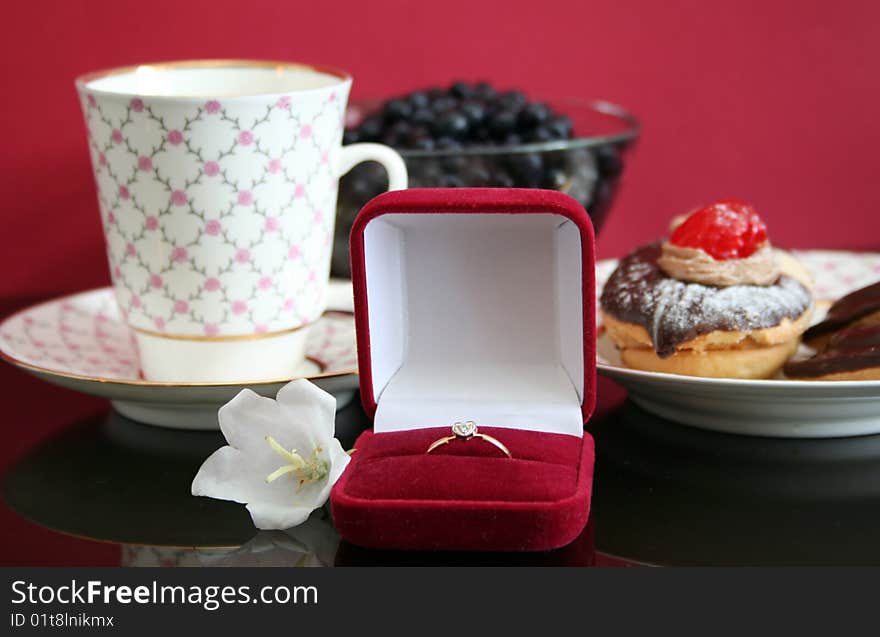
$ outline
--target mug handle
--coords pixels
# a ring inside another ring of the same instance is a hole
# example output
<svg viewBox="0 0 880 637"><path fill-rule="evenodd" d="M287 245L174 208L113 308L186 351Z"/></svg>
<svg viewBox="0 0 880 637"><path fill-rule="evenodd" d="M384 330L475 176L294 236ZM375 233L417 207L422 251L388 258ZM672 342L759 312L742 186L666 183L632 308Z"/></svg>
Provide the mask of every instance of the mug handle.
<svg viewBox="0 0 880 637"><path fill-rule="evenodd" d="M390 147L375 143L357 143L348 145L342 147L338 167L339 176L346 174L357 164L366 161L375 161L379 163L386 169L389 179L388 191L401 190L407 189L408 179L406 166L402 157Z"/></svg>

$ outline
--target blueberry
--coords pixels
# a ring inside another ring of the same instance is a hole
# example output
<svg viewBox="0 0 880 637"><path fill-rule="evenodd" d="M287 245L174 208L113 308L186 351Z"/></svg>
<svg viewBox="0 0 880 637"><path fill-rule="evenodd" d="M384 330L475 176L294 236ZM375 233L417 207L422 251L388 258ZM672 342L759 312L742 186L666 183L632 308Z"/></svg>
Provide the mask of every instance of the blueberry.
<svg viewBox="0 0 880 637"><path fill-rule="evenodd" d="M600 174L604 177L614 178L620 175L623 169L623 165L618 153L614 146L609 145L605 146L601 146L595 149L596 158Z"/></svg>
<svg viewBox="0 0 880 637"><path fill-rule="evenodd" d="M407 122L402 120L396 122L386 129L386 130L382 136L382 143L391 146L399 146L404 145L411 133L412 129L411 125Z"/></svg>
<svg viewBox="0 0 880 637"><path fill-rule="evenodd" d="M565 150L561 150L557 151L547 151L542 154L544 161L544 167L547 172L551 172L554 170L560 170L567 173L569 172L569 158L573 151Z"/></svg>
<svg viewBox="0 0 880 637"><path fill-rule="evenodd" d="M381 192L384 175L384 171L374 163L366 162L356 166L345 176L341 182L341 192L365 203L370 198Z"/></svg>
<svg viewBox="0 0 880 637"><path fill-rule="evenodd" d="M461 149L462 145L457 141L451 138L447 137L441 137L436 140L436 147L438 150L451 151L456 151Z"/></svg>
<svg viewBox="0 0 880 637"><path fill-rule="evenodd" d="M423 91L415 91L409 95L408 99L412 107L417 110L427 108L430 102L430 99L427 92Z"/></svg>
<svg viewBox="0 0 880 637"><path fill-rule="evenodd" d="M414 125L420 125L431 126L435 120L436 114L429 108L419 108L412 113L410 120Z"/></svg>
<svg viewBox="0 0 880 637"><path fill-rule="evenodd" d="M515 186L515 183L512 177L504 170L495 170L490 173L489 185L496 187L511 188Z"/></svg>
<svg viewBox="0 0 880 637"><path fill-rule="evenodd" d="M355 181L350 185L350 194L365 201L369 199L374 189L373 185L368 178L362 178L364 177L353 180Z"/></svg>
<svg viewBox="0 0 880 637"><path fill-rule="evenodd" d="M525 138L530 143L543 143L553 140L552 136L547 128L542 126L536 128L527 134Z"/></svg>
<svg viewBox="0 0 880 637"><path fill-rule="evenodd" d="M363 121L359 128L359 131L362 137L362 141L377 141L382 134L382 121L380 117L374 115L367 118Z"/></svg>
<svg viewBox="0 0 880 637"><path fill-rule="evenodd" d="M468 122L471 127L477 126L482 123L486 116L486 111L483 105L478 102L472 101L461 103L460 112L467 118Z"/></svg>
<svg viewBox="0 0 880 637"><path fill-rule="evenodd" d="M542 180L543 165L543 161L540 155L535 153L513 155L510 159L510 164L511 172L518 185L531 188L538 187Z"/></svg>
<svg viewBox="0 0 880 637"><path fill-rule="evenodd" d="M490 84L484 81L481 81L475 85L474 90L475 96L485 102L492 102L497 96L497 92Z"/></svg>
<svg viewBox="0 0 880 637"><path fill-rule="evenodd" d="M484 126L481 126L475 129L472 129L471 134L472 139L479 144L489 142L491 139L491 133L488 128Z"/></svg>
<svg viewBox="0 0 880 637"><path fill-rule="evenodd" d="M468 163L468 159L464 156L453 153L446 156L441 157L440 160L441 169L447 174L461 175Z"/></svg>
<svg viewBox="0 0 880 637"><path fill-rule="evenodd" d="M445 188L459 188L465 186L465 182L459 176L452 174L445 174L440 179L439 186Z"/></svg>
<svg viewBox="0 0 880 637"><path fill-rule="evenodd" d="M584 207L589 211L591 217L597 225L601 225L608 210L608 208L616 190L616 184L614 181L600 180L589 202L584 203Z"/></svg>
<svg viewBox="0 0 880 637"><path fill-rule="evenodd" d="M571 137L573 129L573 125L571 120L568 116L560 115L552 118L547 125L548 130L554 139L566 139Z"/></svg>
<svg viewBox="0 0 880 637"><path fill-rule="evenodd" d="M410 174L412 186L436 186L443 174L444 174L438 162L432 157L426 158L413 158L407 161L407 166Z"/></svg>
<svg viewBox="0 0 880 637"><path fill-rule="evenodd" d="M391 121L401 120L409 118L413 111L413 107L409 101L402 99L392 99L386 103L383 110L386 120Z"/></svg>
<svg viewBox="0 0 880 637"><path fill-rule="evenodd" d="M436 135L458 139L464 138L467 134L469 126L467 118L460 113L452 111L438 116L433 128Z"/></svg>
<svg viewBox="0 0 880 637"><path fill-rule="evenodd" d="M474 89L466 83L461 81L457 81L450 88L449 93L455 97L461 99L467 99L473 97L474 93Z"/></svg>
<svg viewBox="0 0 880 637"><path fill-rule="evenodd" d="M595 206L600 206L605 204L612 196L615 186L614 182L607 180L599 180L593 196L592 205Z"/></svg>
<svg viewBox="0 0 880 637"><path fill-rule="evenodd" d="M405 140L407 147L413 146L418 140L426 138L433 140L430 129L430 127L423 125L412 125Z"/></svg>
<svg viewBox="0 0 880 637"><path fill-rule="evenodd" d="M514 131L516 125L517 115L515 111L511 110L501 110L492 115L489 121L489 129L496 138L503 139L510 133Z"/></svg>
<svg viewBox="0 0 880 637"><path fill-rule="evenodd" d="M465 167L462 174L465 182L470 186L484 186L489 185L491 178L490 172L483 165L471 163L469 166Z"/></svg>
<svg viewBox="0 0 880 637"><path fill-rule="evenodd" d="M520 91L512 90L513 91L508 91L499 96L498 101L499 106L506 109L518 110L526 104L527 100L524 94Z"/></svg>
<svg viewBox="0 0 880 637"><path fill-rule="evenodd" d="M504 140L504 146L517 146L522 144L522 138L519 134L515 133L509 133Z"/></svg>
<svg viewBox="0 0 880 637"><path fill-rule="evenodd" d="M565 172L560 170L549 170L544 176L541 186L544 188L559 190L563 188L569 180Z"/></svg>
<svg viewBox="0 0 880 637"><path fill-rule="evenodd" d="M534 102L524 106L520 112L518 118L518 124L523 128L533 128L543 124L551 117L551 112L549 108L546 104L539 102Z"/></svg>
<svg viewBox="0 0 880 637"><path fill-rule="evenodd" d="M453 110L458 106L458 101L454 98L446 95L442 95L431 101L431 108L436 113L442 113Z"/></svg>
<svg viewBox="0 0 880 637"><path fill-rule="evenodd" d="M361 132L357 129L345 129L343 136L343 144L352 144L360 142L362 138Z"/></svg>
<svg viewBox="0 0 880 637"><path fill-rule="evenodd" d="M429 151L434 150L435 146L434 140L429 136L420 136L410 141L410 147L417 150Z"/></svg>

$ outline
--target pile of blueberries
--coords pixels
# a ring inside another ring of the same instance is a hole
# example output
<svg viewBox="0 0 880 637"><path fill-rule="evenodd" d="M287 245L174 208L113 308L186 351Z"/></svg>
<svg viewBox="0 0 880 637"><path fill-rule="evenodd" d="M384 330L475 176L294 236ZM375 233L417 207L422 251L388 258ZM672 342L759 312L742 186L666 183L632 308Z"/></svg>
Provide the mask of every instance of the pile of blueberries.
<svg viewBox="0 0 880 637"><path fill-rule="evenodd" d="M500 92L485 82L473 84L457 81L449 87L420 90L387 100L345 132L344 143L377 142L396 148L405 158L411 187L518 187L562 190L577 199L588 210L597 230L606 213L622 170L621 148L610 144L584 148L565 148L539 151L524 149L521 145L560 142L574 137L574 127L571 118L542 102L529 100L520 90ZM361 206L387 188L387 175L377 163L359 164L340 181L336 238L332 272L338 276L348 275L348 237L354 218Z"/></svg>
<svg viewBox="0 0 880 637"><path fill-rule="evenodd" d="M402 149L454 151L473 145L492 145L513 146L525 143L537 143L572 138L573 126L570 118L555 112L543 102L529 102L523 93L516 90L500 93L484 81L475 85L457 82L446 90L437 88L417 91L405 96L387 100L378 112L366 118L357 127L346 131L345 143L364 141L378 142Z"/></svg>

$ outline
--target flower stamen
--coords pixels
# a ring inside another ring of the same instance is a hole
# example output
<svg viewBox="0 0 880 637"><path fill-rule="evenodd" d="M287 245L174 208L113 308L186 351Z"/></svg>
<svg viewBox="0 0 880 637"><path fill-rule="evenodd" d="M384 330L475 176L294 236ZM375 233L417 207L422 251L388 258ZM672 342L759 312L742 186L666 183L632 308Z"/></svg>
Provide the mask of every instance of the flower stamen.
<svg viewBox="0 0 880 637"><path fill-rule="evenodd" d="M329 474L330 462L319 456L323 449L319 444L315 449L310 458L306 459L295 449L286 450L271 436L266 436L265 439L271 448L288 463L280 467L265 478L268 484L283 476L291 473L298 481L300 490L306 484L318 482Z"/></svg>

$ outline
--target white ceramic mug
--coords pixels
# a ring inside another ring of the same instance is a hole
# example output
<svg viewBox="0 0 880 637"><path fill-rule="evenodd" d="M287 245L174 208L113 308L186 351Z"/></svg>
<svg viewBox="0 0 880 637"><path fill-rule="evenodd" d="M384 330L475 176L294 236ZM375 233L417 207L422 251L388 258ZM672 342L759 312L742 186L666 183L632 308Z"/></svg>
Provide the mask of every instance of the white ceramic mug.
<svg viewBox="0 0 880 637"><path fill-rule="evenodd" d="M334 226L338 177L360 161L377 160L388 170L390 190L407 188L404 160L390 148L376 144L341 145L351 76L341 71L296 64L242 61L195 61L133 67L87 74L75 80L84 111L110 267L118 303L136 337L146 379L173 382L242 382L292 377L302 363L308 326L324 312Z"/></svg>

